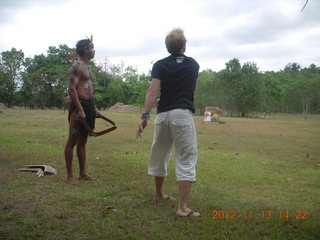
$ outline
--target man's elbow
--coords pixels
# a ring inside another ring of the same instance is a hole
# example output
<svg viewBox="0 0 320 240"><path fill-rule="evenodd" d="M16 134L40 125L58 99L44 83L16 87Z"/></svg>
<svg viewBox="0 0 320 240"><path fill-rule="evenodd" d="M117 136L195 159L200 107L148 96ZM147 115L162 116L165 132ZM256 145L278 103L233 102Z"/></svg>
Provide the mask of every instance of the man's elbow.
<svg viewBox="0 0 320 240"><path fill-rule="evenodd" d="M68 92L69 96L72 98L76 97L77 95L77 90L75 88L69 87Z"/></svg>
<svg viewBox="0 0 320 240"><path fill-rule="evenodd" d="M149 89L148 94L148 95L153 97L157 96L158 92L158 90L156 89L151 89L153 88Z"/></svg>
<svg viewBox="0 0 320 240"><path fill-rule="evenodd" d="M68 90L69 95L74 93L75 91L76 93L76 88L74 87L69 87Z"/></svg>

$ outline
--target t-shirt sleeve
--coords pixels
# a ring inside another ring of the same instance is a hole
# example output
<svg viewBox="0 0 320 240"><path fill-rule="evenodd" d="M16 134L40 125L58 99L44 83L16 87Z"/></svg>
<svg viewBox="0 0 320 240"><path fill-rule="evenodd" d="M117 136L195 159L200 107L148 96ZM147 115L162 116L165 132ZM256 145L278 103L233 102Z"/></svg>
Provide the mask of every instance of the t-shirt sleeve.
<svg viewBox="0 0 320 240"><path fill-rule="evenodd" d="M154 78L156 78L160 80L162 79L161 70L161 64L158 63L160 62L156 62L153 66L151 73L151 79Z"/></svg>

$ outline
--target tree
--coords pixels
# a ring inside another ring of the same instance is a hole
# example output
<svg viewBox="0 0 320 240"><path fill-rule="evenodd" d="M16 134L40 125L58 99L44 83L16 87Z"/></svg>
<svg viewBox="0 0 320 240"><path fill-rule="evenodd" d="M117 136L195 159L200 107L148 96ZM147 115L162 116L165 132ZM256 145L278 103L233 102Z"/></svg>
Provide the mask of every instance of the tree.
<svg viewBox="0 0 320 240"><path fill-rule="evenodd" d="M243 64L241 71L241 81L238 85L238 95L237 108L240 113L241 117L245 117L256 112L263 112L264 93L265 95L263 83L258 68L255 63L248 62Z"/></svg>
<svg viewBox="0 0 320 240"><path fill-rule="evenodd" d="M136 96L135 102L134 104L139 106L140 107L144 106L146 93L150 85L150 81L151 77L150 75L143 74L138 76L138 80L137 84L135 88Z"/></svg>
<svg viewBox="0 0 320 240"><path fill-rule="evenodd" d="M284 71L291 72L299 72L301 70L301 66L297 63L290 63L286 65L284 69Z"/></svg>
<svg viewBox="0 0 320 240"><path fill-rule="evenodd" d="M224 95L224 107L228 112L229 116L238 115L237 102L237 89L239 88L239 84L241 80L241 67L240 63L238 59L235 58L226 63L226 68L220 71L218 75L217 84L220 92L221 91Z"/></svg>
<svg viewBox="0 0 320 240"><path fill-rule="evenodd" d="M43 54L34 56L33 58L27 58L25 62L25 71L23 75L23 81L22 90L25 97L26 105L30 107L39 107L43 109L47 107L63 107L63 98L67 93L68 71L71 64L69 56L73 54L73 49L69 48L65 45L61 45L58 47L49 47L46 55Z"/></svg>
<svg viewBox="0 0 320 240"><path fill-rule="evenodd" d="M308 69L309 69L310 74L312 74L314 79L314 85L315 95L311 103L310 108L310 112L315 113L320 113L320 68L315 65L316 64L311 64Z"/></svg>
<svg viewBox="0 0 320 240"><path fill-rule="evenodd" d="M307 114L309 113L311 104L316 98L318 98L320 92L319 89L319 73L315 67L315 65L312 65L308 68L302 69L295 83L292 87L292 90L296 98L298 99L302 109L302 113L303 113L305 119L307 119Z"/></svg>
<svg viewBox="0 0 320 240"><path fill-rule="evenodd" d="M135 104L138 97L140 93L139 82L139 76L137 72L137 69L132 67L133 66L128 66L125 70L122 76L123 81L125 82L125 86L126 96L127 97L126 102L129 104Z"/></svg>
<svg viewBox="0 0 320 240"><path fill-rule="evenodd" d="M268 72L264 74L263 73L262 78L264 86L265 99L264 104L264 108L265 116L272 113L273 112L278 112L280 111L281 101L281 85L279 80L274 72Z"/></svg>
<svg viewBox="0 0 320 240"><path fill-rule="evenodd" d="M26 70L24 76L24 80L22 90L24 92L24 96L29 100L26 104L34 108L39 107L43 109L45 108L49 97L52 91L53 87L51 76L51 72L50 67L48 60L45 55L41 54L42 55L36 55L33 59L29 58L26 59Z"/></svg>
<svg viewBox="0 0 320 240"><path fill-rule="evenodd" d="M21 49L19 51L14 48L8 51L1 52L0 57L0 92L5 94L1 94L0 101L4 102L8 107L13 106L15 93L17 89L19 81L21 76L20 76L22 69L22 65L24 61L24 54Z"/></svg>
<svg viewBox="0 0 320 240"><path fill-rule="evenodd" d="M7 105L11 105L12 101L13 103L12 97L14 97L10 94L10 90L8 89L12 88L12 82L8 79L10 79L9 75L4 71L2 70L2 66L0 66L0 100L1 104L2 102Z"/></svg>
<svg viewBox="0 0 320 240"><path fill-rule="evenodd" d="M210 106L217 106L221 107L218 102L218 96L216 95L218 92L215 85L215 74L212 70L208 69L203 71L199 73L199 76L197 81L197 85L195 93L195 102L196 108L200 115L203 115L205 111L205 107Z"/></svg>
<svg viewBox="0 0 320 240"><path fill-rule="evenodd" d="M68 87L68 72L72 62L76 59L75 50L71 48L64 44L57 47L51 46L48 48L47 55L47 61L51 68L48 68L48 72L50 76L50 80L52 84L52 89L47 103L47 107L63 107L63 102L64 96L68 95L67 89Z"/></svg>
<svg viewBox="0 0 320 240"><path fill-rule="evenodd" d="M126 103L127 98L126 97L125 83L119 78L113 78L110 82L108 86L108 92L107 90L108 96L108 105L111 106L118 102Z"/></svg>
<svg viewBox="0 0 320 240"><path fill-rule="evenodd" d="M250 62L246 63L241 67L240 63L238 59L233 59L226 63L226 68L218 74L218 82L219 90L225 94L225 107L228 111L230 116L234 116L246 117L254 113L262 110L263 97L264 95L263 90L263 85L260 74L257 67L255 63Z"/></svg>
<svg viewBox="0 0 320 240"><path fill-rule="evenodd" d="M91 61L90 66L90 67L94 81L93 80L94 91L95 103L96 105L99 109L108 107L110 106L108 102L109 97L108 96L108 87L112 77L106 70L107 69L100 66L96 66L93 61L92 63Z"/></svg>

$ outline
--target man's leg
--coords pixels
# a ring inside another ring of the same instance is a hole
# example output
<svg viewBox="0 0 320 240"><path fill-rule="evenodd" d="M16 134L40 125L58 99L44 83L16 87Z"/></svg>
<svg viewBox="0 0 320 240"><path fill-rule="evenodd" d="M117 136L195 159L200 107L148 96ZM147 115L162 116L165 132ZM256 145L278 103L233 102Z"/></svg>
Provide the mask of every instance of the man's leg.
<svg viewBox="0 0 320 240"><path fill-rule="evenodd" d="M164 179L167 174L167 166L169 162L170 158L170 154L173 142L172 138L167 122L166 118L168 114L165 112L157 115L155 122L154 136L152 145L148 167L148 174L155 177L155 184L156 190L155 200L170 199L174 199L163 192L163 187Z"/></svg>
<svg viewBox="0 0 320 240"><path fill-rule="evenodd" d="M155 182L156 190L156 194L155 199L158 200L162 199L164 194L163 191L163 187L164 177L159 177L155 176Z"/></svg>
<svg viewBox="0 0 320 240"><path fill-rule="evenodd" d="M73 154L73 150L75 145L77 141L77 135L74 131L76 130L74 128L75 124L74 117L75 119L75 114L74 112L71 116L70 120L69 131L69 135L68 140L66 144L64 152L65 156L66 167L67 171L67 179L66 181L71 184L79 184L79 181L73 178L72 168Z"/></svg>
<svg viewBox="0 0 320 240"><path fill-rule="evenodd" d="M172 116L173 120L172 129L175 143L175 147L176 173L179 191L179 198L177 210L176 215L181 216L200 216L199 212L193 212L187 206L187 201L189 197L192 185L192 183L196 181L196 173L197 151L197 142L195 128L193 119L191 113L187 110L181 110L177 109L177 110L172 111ZM179 124L174 124L175 122L179 122Z"/></svg>
<svg viewBox="0 0 320 240"><path fill-rule="evenodd" d="M86 150L87 136L82 134L80 134L78 138L77 145L77 155L79 162L80 173L79 174L79 180L94 180L96 179L92 177L87 174L86 169Z"/></svg>
<svg viewBox="0 0 320 240"><path fill-rule="evenodd" d="M192 186L192 182L186 181L182 181L178 182L179 193L179 197L177 210L176 215L179 216L200 216L200 213L196 212L192 212L187 206L187 201L189 197L191 188ZM190 214L192 215L189 215Z"/></svg>
<svg viewBox="0 0 320 240"><path fill-rule="evenodd" d="M158 201L163 199L168 200L166 199L174 200L176 199L168 195L163 192L163 185L165 177L163 177L155 176L155 181L156 191L155 200Z"/></svg>

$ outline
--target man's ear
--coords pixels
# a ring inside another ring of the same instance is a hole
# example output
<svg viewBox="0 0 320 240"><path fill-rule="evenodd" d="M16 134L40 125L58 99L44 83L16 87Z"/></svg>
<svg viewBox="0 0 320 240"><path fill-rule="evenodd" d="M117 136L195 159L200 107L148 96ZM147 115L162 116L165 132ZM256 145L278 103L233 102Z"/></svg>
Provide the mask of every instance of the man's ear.
<svg viewBox="0 0 320 240"><path fill-rule="evenodd" d="M182 50L184 54L186 50L186 45L185 44Z"/></svg>

